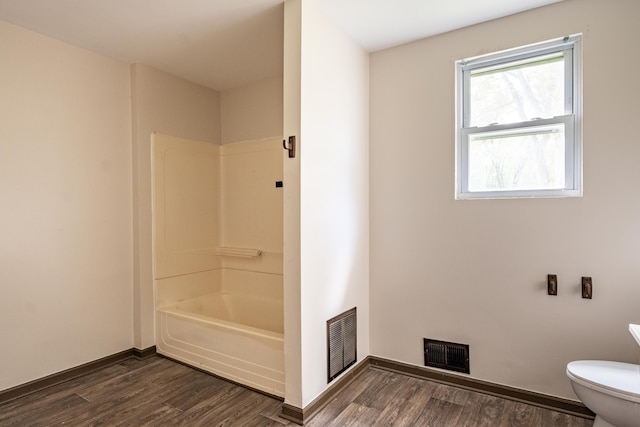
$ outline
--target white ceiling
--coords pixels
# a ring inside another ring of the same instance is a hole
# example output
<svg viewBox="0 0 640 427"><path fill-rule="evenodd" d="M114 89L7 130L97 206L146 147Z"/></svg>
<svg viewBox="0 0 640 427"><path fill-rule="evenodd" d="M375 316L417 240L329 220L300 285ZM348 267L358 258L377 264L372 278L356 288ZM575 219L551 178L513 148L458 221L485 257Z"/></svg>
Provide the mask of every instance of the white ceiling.
<svg viewBox="0 0 640 427"><path fill-rule="evenodd" d="M143 63L220 91L282 74L283 0L0 0L0 19L128 63ZM320 8L333 22L367 50L373 51L552 3L562 0L314 0Z"/></svg>
<svg viewBox="0 0 640 427"><path fill-rule="evenodd" d="M406 43L412 41L513 14L557 2L563 0L318 0L317 4L330 19L353 39L370 52Z"/></svg>

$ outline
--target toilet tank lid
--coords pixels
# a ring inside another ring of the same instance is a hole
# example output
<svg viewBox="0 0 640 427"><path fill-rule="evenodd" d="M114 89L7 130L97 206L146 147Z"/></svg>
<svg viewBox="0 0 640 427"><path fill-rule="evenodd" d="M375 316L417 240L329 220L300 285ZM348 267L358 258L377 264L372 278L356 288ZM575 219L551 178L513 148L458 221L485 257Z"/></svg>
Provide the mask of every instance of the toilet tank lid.
<svg viewBox="0 0 640 427"><path fill-rule="evenodd" d="M640 365L627 363L610 361L583 360L570 362L567 366L567 373L569 376L590 384L595 388L612 390L612 392L621 393L629 397L631 400L640 402Z"/></svg>

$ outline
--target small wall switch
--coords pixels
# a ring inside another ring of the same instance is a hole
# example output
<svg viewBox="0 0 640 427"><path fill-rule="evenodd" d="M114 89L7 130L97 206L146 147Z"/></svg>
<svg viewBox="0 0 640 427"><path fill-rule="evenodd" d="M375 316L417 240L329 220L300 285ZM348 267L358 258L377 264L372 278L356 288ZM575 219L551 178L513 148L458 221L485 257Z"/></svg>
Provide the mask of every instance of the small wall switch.
<svg viewBox="0 0 640 427"><path fill-rule="evenodd" d="M582 298L588 299L592 299L593 290L592 279L591 277L582 277Z"/></svg>
<svg viewBox="0 0 640 427"><path fill-rule="evenodd" d="M549 274L547 277L548 293L548 295L557 295L557 285L558 287L557 275L553 274Z"/></svg>

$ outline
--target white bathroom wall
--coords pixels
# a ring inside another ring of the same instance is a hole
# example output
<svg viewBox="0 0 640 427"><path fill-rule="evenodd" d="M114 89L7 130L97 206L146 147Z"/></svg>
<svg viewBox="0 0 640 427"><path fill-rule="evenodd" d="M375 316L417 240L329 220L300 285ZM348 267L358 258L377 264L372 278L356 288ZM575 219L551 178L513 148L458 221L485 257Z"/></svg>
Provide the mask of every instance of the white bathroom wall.
<svg viewBox="0 0 640 427"><path fill-rule="evenodd" d="M566 0L560 3L371 54L371 351L374 355L418 365L423 363L422 338L426 337L470 344L471 377L575 399L565 374L565 363L575 359L604 358L638 363L638 348L627 330L627 323L640 322L640 202L638 195L640 146L635 125L640 112L636 94L640 93L640 82L631 71L640 68L638 52L640 3L635 0ZM541 41L583 32L584 104L584 198L454 201L454 60ZM594 294L592 301L580 298L580 276L593 276ZM558 296L546 295L546 274L558 274Z"/></svg>
<svg viewBox="0 0 640 427"><path fill-rule="evenodd" d="M291 7L301 21L301 38L291 41L291 52L295 52L296 41L300 39L300 129L298 146L300 191L300 252L301 390L299 400L287 390L287 401L308 405L327 388L327 352L326 321L355 306L358 310L358 361L369 355L369 212L368 125L369 55L332 24L319 10L313 1L305 1ZM286 85L297 76L294 69L285 79ZM293 124L287 131L295 128L295 106L290 117ZM298 23L293 18L289 23L292 30ZM285 168L292 159L285 158ZM287 223L285 215L285 228L294 225ZM295 99L295 89L289 95ZM285 239L285 258L288 243ZM285 74L288 65L285 59Z"/></svg>
<svg viewBox="0 0 640 427"><path fill-rule="evenodd" d="M131 186L131 138L129 69L127 65L0 21L0 206L0 334L2 341L0 356L0 390L21 384L129 349L133 346Z"/></svg>
<svg viewBox="0 0 640 427"><path fill-rule="evenodd" d="M300 213L300 155L290 159L283 149L283 174L284 180L283 199L283 267L284 305L284 351L286 372L285 379L285 404L302 409L302 359L301 336L301 318ZM300 136L301 77L301 13L302 5L300 0L286 0L284 6L283 105L283 137L293 135Z"/></svg>
<svg viewBox="0 0 640 427"><path fill-rule="evenodd" d="M279 138L282 134L283 114L283 89L282 76L264 80L242 87L232 89L221 92L220 97L221 108L220 112L221 120L221 143L224 144L275 137Z"/></svg>
<svg viewBox="0 0 640 427"><path fill-rule="evenodd" d="M151 134L156 132L220 145L220 96L218 92L140 64L131 65L133 148L133 192L134 212L133 216L134 244L134 347L141 349L149 348L155 344L154 329L154 314L153 273L152 251Z"/></svg>

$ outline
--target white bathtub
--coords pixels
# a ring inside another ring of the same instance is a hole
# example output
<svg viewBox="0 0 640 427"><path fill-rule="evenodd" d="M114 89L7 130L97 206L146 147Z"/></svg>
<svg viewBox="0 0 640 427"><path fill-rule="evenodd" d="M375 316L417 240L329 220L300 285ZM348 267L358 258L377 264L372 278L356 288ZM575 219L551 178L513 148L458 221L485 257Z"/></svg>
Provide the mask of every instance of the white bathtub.
<svg viewBox="0 0 640 427"><path fill-rule="evenodd" d="M162 354L231 380L276 396L284 397L284 369L283 304L281 300L249 295L220 292L208 294L157 309L157 351Z"/></svg>

